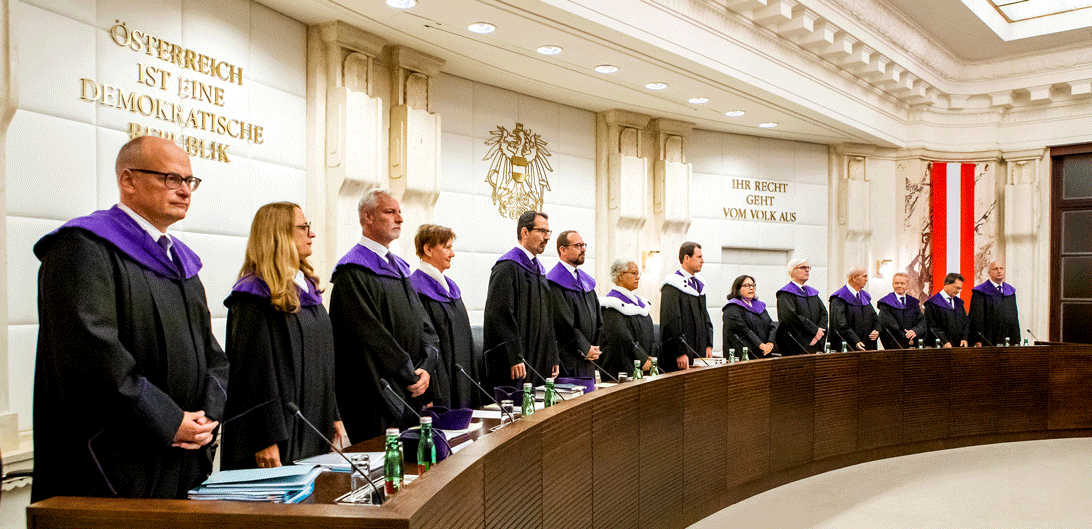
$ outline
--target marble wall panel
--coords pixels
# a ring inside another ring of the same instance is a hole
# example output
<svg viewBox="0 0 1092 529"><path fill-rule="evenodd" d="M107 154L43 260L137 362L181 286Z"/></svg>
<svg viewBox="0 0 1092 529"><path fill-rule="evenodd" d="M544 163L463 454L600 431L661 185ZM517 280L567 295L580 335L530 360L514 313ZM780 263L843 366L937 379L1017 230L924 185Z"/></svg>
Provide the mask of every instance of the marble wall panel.
<svg viewBox="0 0 1092 529"><path fill-rule="evenodd" d="M431 79L432 86L430 93L430 111L440 114L443 118L441 125L443 132L465 137L473 137L475 133L474 120L474 82L463 78L445 74L441 74Z"/></svg>
<svg viewBox="0 0 1092 529"><path fill-rule="evenodd" d="M94 26L96 19L96 14L97 2L90 2L83 0L22 0L19 4L35 6L72 19L83 24ZM19 15L18 10L14 14Z"/></svg>
<svg viewBox="0 0 1092 529"><path fill-rule="evenodd" d="M250 52L248 64L249 69L245 73L245 78L302 98L306 98L306 27L298 22L260 4L251 2L250 7Z"/></svg>
<svg viewBox="0 0 1092 529"><path fill-rule="evenodd" d="M43 236L60 226L64 222L59 220L18 217L8 217L7 222L7 265L8 269L7 290L8 317L10 324L34 324L38 323L37 304L37 282L36 277L40 262L33 253L33 245Z"/></svg>
<svg viewBox="0 0 1092 529"><path fill-rule="evenodd" d="M10 401L10 411L18 414L19 430L28 430L32 428L32 410L33 400L32 389L34 377L35 353L37 345L38 325L34 324L14 324L8 326L8 380L12 382L13 391L9 391Z"/></svg>
<svg viewBox="0 0 1092 529"><path fill-rule="evenodd" d="M95 109L91 103L80 100L80 78L95 78L96 47L88 44L94 42L97 33L94 28L83 22L31 5L13 2L13 22L17 41L21 44L18 50L16 78L20 108L56 117L90 124L94 123ZM47 38L43 38L43 27L51 28Z"/></svg>
<svg viewBox="0 0 1092 529"><path fill-rule="evenodd" d="M18 109L9 126L7 137L7 215L64 220L88 213L96 208L97 182L91 172L96 166L96 139L94 127L86 123ZM43 148L47 141L50 146L64 146L62 157L54 154L52 149Z"/></svg>
<svg viewBox="0 0 1092 529"><path fill-rule="evenodd" d="M199 276L205 288L210 311L214 318L226 317L226 308L223 303L235 282L244 260L247 239L243 237L191 232L180 232L175 235L199 255L203 264Z"/></svg>

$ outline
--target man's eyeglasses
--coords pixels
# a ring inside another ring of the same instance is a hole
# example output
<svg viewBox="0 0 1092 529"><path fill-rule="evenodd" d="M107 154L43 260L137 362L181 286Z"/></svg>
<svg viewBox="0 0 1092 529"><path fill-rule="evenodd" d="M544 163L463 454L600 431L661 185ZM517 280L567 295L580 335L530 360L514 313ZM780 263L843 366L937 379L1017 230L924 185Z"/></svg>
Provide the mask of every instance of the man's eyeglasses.
<svg viewBox="0 0 1092 529"><path fill-rule="evenodd" d="M589 246L585 243L580 243L576 244L572 244L562 245L565 247L570 247L574 248L578 250L586 250Z"/></svg>
<svg viewBox="0 0 1092 529"><path fill-rule="evenodd" d="M532 228L530 228L530 231L537 231L543 234L544 236L549 237L552 235L552 231L546 228L536 227Z"/></svg>
<svg viewBox="0 0 1092 529"><path fill-rule="evenodd" d="M169 173L140 169L130 169L128 170L149 174L158 175L168 189L175 189L180 187L184 182L188 185L191 192L196 190L199 186L202 180L193 176L184 177L176 173Z"/></svg>
<svg viewBox="0 0 1092 529"><path fill-rule="evenodd" d="M809 271L813 268L811 266L803 265L799 266L798 266L795 268L801 270L805 271Z"/></svg>

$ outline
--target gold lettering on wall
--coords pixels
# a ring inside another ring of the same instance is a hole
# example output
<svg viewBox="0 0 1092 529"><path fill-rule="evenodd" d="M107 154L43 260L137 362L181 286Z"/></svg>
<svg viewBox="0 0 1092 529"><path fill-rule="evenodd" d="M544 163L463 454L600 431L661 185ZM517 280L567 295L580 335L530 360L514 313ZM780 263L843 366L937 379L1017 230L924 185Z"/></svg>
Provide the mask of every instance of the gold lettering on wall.
<svg viewBox="0 0 1092 529"><path fill-rule="evenodd" d="M732 178L730 190L740 192L745 195L743 200L748 207L738 207L732 206L723 208L723 213L726 218L734 220L747 220L794 223L798 219L795 211L781 211L765 209L759 209L759 207L775 207L775 201L779 205L782 201L778 194L783 195L788 194L789 183L760 180Z"/></svg>
<svg viewBox="0 0 1092 529"><path fill-rule="evenodd" d="M138 30L129 30L124 22L116 21L115 25L110 28L109 33L113 41L121 47L126 47L136 52L142 52L157 59L175 64L181 68L197 72L227 82L243 86L243 68L216 59L159 38L154 37Z"/></svg>

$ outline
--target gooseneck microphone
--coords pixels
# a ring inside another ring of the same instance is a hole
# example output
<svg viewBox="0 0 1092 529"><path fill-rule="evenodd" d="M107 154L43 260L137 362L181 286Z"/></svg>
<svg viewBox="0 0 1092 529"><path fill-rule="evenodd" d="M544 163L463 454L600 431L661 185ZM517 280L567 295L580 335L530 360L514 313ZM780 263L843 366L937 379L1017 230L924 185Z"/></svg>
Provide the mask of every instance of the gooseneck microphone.
<svg viewBox="0 0 1092 529"><path fill-rule="evenodd" d="M538 372L537 372L525 358L521 356L520 361L524 363L526 367L532 371L536 375L545 380L548 377L544 377ZM567 400L558 392L557 393L556 388L554 394L559 397L563 401Z"/></svg>
<svg viewBox="0 0 1092 529"><path fill-rule="evenodd" d="M286 406L318 435L325 442L350 465L351 469L364 477L364 480L370 485L373 490L373 500L377 505L383 503L384 498L377 488L371 480L367 472L363 471L337 447L316 427L304 416L296 404L292 402L288 402Z"/></svg>
<svg viewBox="0 0 1092 529"><path fill-rule="evenodd" d="M841 334L837 329L832 327L831 329L841 340L841 341L847 345L847 351L850 347L854 348L851 350L856 350L856 344L851 343L847 340Z"/></svg>
<svg viewBox="0 0 1092 529"><path fill-rule="evenodd" d="M393 389L386 380L381 378L379 382L383 389L400 401L407 409L411 410L415 409L411 406L396 392ZM449 452L451 451L451 447L447 442L445 436L441 435L437 437L448 447Z"/></svg>
<svg viewBox="0 0 1092 529"><path fill-rule="evenodd" d="M814 354L806 347L793 335L791 331L785 333L785 335L789 337L800 347L801 351L805 354Z"/></svg>
<svg viewBox="0 0 1092 529"><path fill-rule="evenodd" d="M987 339L980 331L976 331L976 332L981 339L988 345L992 347L997 347Z"/></svg>
<svg viewBox="0 0 1092 529"><path fill-rule="evenodd" d="M669 343L674 340L678 340L686 347L689 352L693 354L695 358L700 359L707 366L711 366L711 364L701 355L696 352L687 342L683 333L663 343Z"/></svg>
<svg viewBox="0 0 1092 529"><path fill-rule="evenodd" d="M1030 329L1025 329L1025 330L1036 342L1040 342L1040 340L1032 333Z"/></svg>
<svg viewBox="0 0 1092 529"><path fill-rule="evenodd" d="M486 394L489 399L500 408L502 413L506 413L512 422L516 422L514 416L511 412L504 409L497 401L494 396L490 394L472 377L468 374L460 364L456 363L454 364L456 369L472 382L479 390Z"/></svg>
<svg viewBox="0 0 1092 529"><path fill-rule="evenodd" d="M884 330L887 334L888 336L892 338L894 342L899 348L903 348L901 342L889 329L885 327ZM909 348L909 342L908 345L906 348Z"/></svg>

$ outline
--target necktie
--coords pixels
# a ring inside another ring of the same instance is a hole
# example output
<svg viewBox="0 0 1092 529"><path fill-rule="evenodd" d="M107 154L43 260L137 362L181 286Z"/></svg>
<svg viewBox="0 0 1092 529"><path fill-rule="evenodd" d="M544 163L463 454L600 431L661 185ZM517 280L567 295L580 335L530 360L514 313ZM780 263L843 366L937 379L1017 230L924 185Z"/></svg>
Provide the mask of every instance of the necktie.
<svg viewBox="0 0 1092 529"><path fill-rule="evenodd" d="M536 273L541 272L541 269L539 261L536 256L536 257L532 258L531 262L532 260L533 267Z"/></svg>
<svg viewBox="0 0 1092 529"><path fill-rule="evenodd" d="M180 260L176 252L172 251L171 252L172 242L167 235L161 235L157 240L157 244L164 250L171 259L179 275L184 275L184 269Z"/></svg>
<svg viewBox="0 0 1092 529"><path fill-rule="evenodd" d="M1003 294L1003 289L1001 285L998 285L997 288L998 292L1002 294Z"/></svg>
<svg viewBox="0 0 1092 529"><path fill-rule="evenodd" d="M386 256L387 259L398 275L400 277L404 277L401 269L398 265L395 259L393 252L388 252Z"/></svg>
<svg viewBox="0 0 1092 529"><path fill-rule="evenodd" d="M696 291L698 291L698 286L697 281L695 277L691 276L687 281L688 285Z"/></svg>
<svg viewBox="0 0 1092 529"><path fill-rule="evenodd" d="M800 289L802 293L807 294L807 292L804 286L799 286Z"/></svg>
<svg viewBox="0 0 1092 529"><path fill-rule="evenodd" d="M903 296L899 296L898 298L901 306L902 305L905 306L905 299Z"/></svg>
<svg viewBox="0 0 1092 529"><path fill-rule="evenodd" d="M855 297L859 303L861 300L860 291L856 292Z"/></svg>
<svg viewBox="0 0 1092 529"><path fill-rule="evenodd" d="M579 271L574 269L574 274L576 282L576 285L579 286L582 291L584 290L584 286L581 280L580 276Z"/></svg>
<svg viewBox="0 0 1092 529"><path fill-rule="evenodd" d="M954 309L954 298L948 298L948 303L949 301L950 308Z"/></svg>

